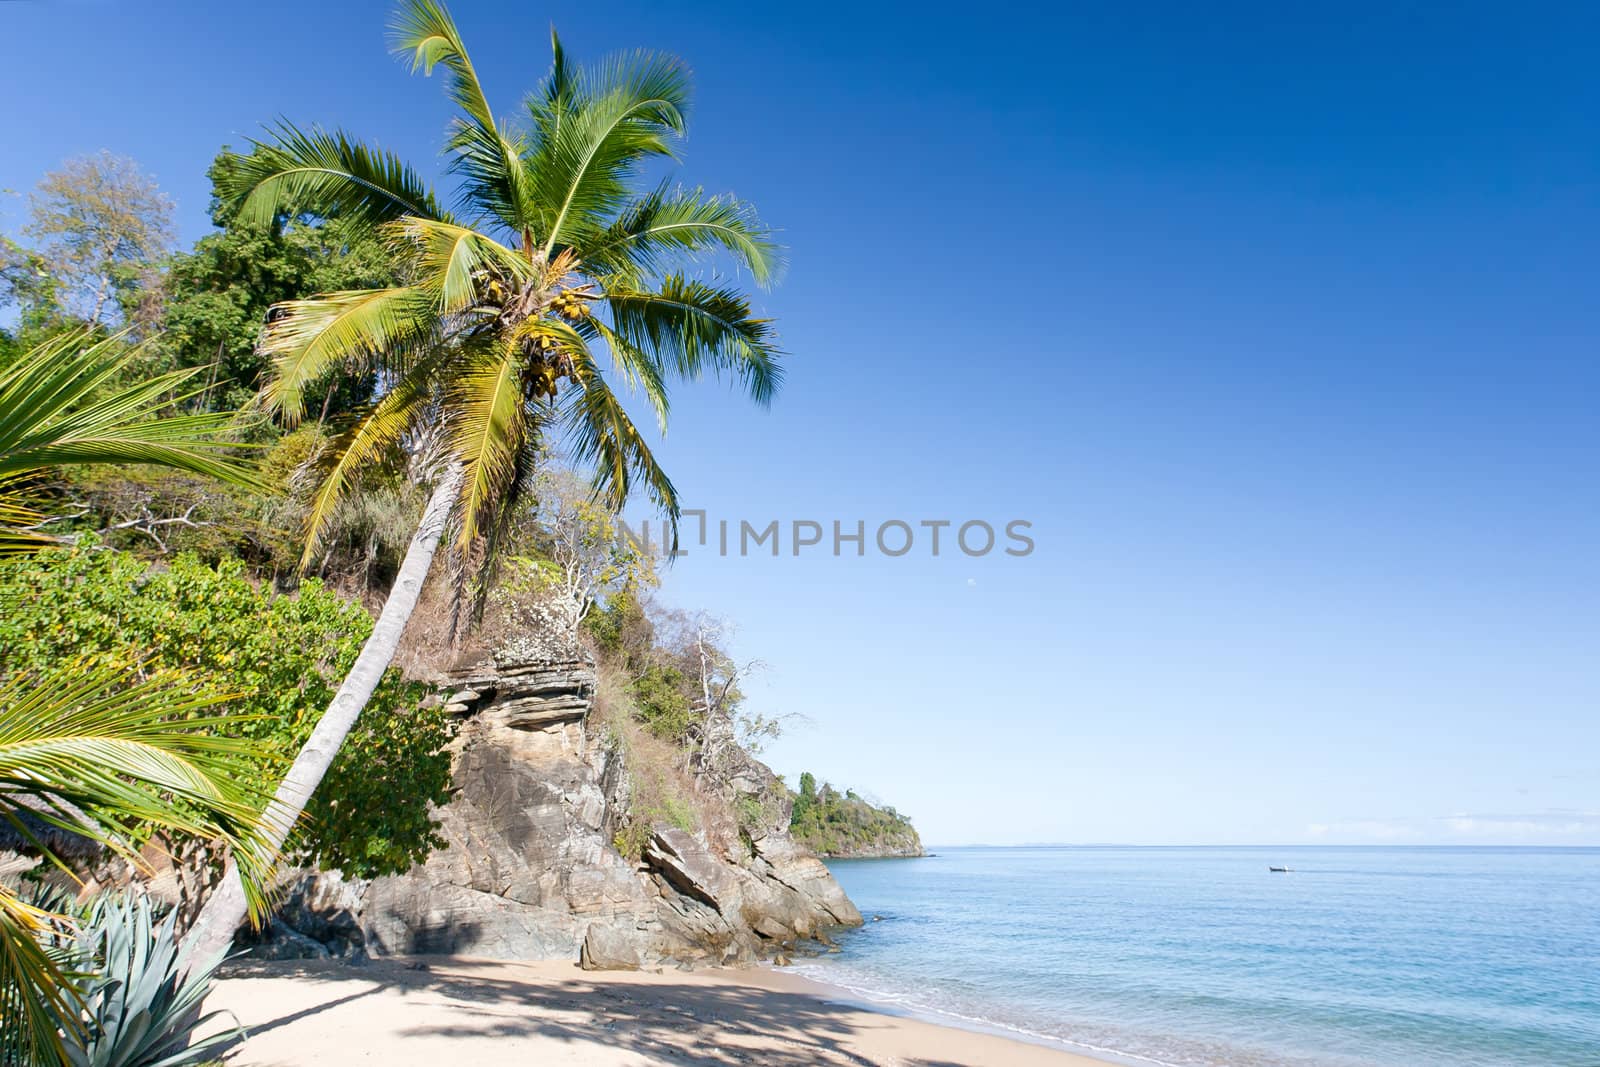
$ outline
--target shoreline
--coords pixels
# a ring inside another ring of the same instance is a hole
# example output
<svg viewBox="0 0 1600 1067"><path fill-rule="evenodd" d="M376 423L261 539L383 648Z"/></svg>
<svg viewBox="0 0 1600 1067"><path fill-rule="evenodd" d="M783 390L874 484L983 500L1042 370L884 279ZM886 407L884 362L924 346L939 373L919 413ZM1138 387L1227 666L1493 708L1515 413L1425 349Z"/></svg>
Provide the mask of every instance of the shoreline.
<svg viewBox="0 0 1600 1067"><path fill-rule="evenodd" d="M858 989L809 974L802 974L764 964L754 970L775 976L799 992L865 1012L909 1020L941 1029L984 1035L1012 1043L1034 1046L1074 1057L1080 1062L1108 1067L1176 1067L1166 1061L1108 1048L1100 1048L978 1017L970 1017L939 1009L901 1004L869 990ZM737 970L725 970L730 975L745 973Z"/></svg>
<svg viewBox="0 0 1600 1067"><path fill-rule="evenodd" d="M985 1035L1011 1042L1035 1046L1077 1057L1081 1061L1108 1067L1176 1067L1167 1061L1114 1049L1097 1047L979 1017L972 1017L928 1007L904 1005L870 990L851 987L809 974L802 974L765 964L755 969L793 983L797 991L862 1011L915 1021L938 1028ZM736 975L741 971L727 970Z"/></svg>
<svg viewBox="0 0 1600 1067"><path fill-rule="evenodd" d="M584 971L568 961L516 962L453 957L379 959L356 967L339 961L241 962L223 970L205 1008L231 1012L250 1034L223 1057L234 1067L278 1067L367 1060L389 1067L436 1067L441 1063L468 1062L474 1067L523 1066L530 1062L589 1067L642 1067L649 1064L888 1067L1103 1067L1117 1061L1038 1040L887 1010L828 984L768 967L664 972Z"/></svg>

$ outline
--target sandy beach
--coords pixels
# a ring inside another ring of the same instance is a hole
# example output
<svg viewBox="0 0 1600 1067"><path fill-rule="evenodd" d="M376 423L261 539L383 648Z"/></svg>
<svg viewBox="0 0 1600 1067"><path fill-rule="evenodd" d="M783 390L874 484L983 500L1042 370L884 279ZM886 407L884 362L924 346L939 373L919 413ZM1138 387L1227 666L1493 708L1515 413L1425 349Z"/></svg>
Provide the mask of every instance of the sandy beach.
<svg viewBox="0 0 1600 1067"><path fill-rule="evenodd" d="M639 1067L653 1064L893 1067L1105 1067L1102 1062L1054 1049L875 1012L830 1000L827 989L794 976L766 969L655 973L586 972L566 962L523 963L435 958L424 961L384 960L354 967L336 962L249 963L229 970L206 1004L232 1012L250 1035L224 1057L235 1067L305 1067L327 1063L372 1063L392 1067L571 1065L575 1067Z"/></svg>

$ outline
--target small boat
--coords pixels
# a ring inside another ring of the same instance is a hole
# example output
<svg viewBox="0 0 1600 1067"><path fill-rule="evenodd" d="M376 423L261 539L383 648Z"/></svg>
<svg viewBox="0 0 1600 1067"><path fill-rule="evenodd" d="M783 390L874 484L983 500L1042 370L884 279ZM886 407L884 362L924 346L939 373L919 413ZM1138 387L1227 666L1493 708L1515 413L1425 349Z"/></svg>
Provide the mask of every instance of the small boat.
<svg viewBox="0 0 1600 1067"><path fill-rule="evenodd" d="M1285 867L1269 866L1268 870L1272 873L1291 873L1292 869Z"/></svg>

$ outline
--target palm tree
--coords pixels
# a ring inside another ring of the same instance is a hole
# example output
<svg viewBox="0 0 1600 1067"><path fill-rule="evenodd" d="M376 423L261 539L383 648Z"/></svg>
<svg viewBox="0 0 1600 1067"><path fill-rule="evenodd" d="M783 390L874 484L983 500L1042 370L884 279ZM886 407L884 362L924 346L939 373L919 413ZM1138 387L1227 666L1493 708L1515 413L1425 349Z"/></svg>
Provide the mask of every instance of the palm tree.
<svg viewBox="0 0 1600 1067"><path fill-rule="evenodd" d="M119 388L111 385L139 361L140 349L123 347L120 335L96 340L89 331L70 331L32 348L0 373L0 555L26 551L52 539L37 532L44 517L30 491L39 475L61 466L110 463L150 464L189 471L246 485L256 484L253 472L226 457L225 451L236 446L225 437L234 417L228 414L162 415L173 404L188 398L183 391L204 368L182 370Z"/></svg>
<svg viewBox="0 0 1600 1067"><path fill-rule="evenodd" d="M425 74L443 67L449 96L459 108L445 146L458 181L452 212L403 161L342 134L283 125L236 168L229 189L245 217L266 220L297 212L336 215L381 233L404 263L406 282L385 288L325 294L274 308L260 344L273 362L264 402L289 423L303 416L306 387L335 372L371 375L381 386L329 454L309 513L306 560L313 558L338 502L370 464L401 446L436 441L442 458L432 496L376 625L358 660L280 786L267 816L280 843L302 811L394 655L448 525L455 527L449 555L458 575L493 555L541 448L560 434L577 462L593 468L593 492L610 508L620 508L637 486L675 522L677 493L602 373L598 353L605 352L623 383L641 392L665 426L668 378L731 373L757 403L768 403L782 378L770 322L755 316L743 292L683 273L701 255L728 257L764 285L780 267L778 248L747 205L735 199L664 185L640 193L635 189L642 164L669 155L684 130L690 84L680 61L640 51L583 71L572 66L552 33L553 66L516 123L495 118L451 16L433 0L406 0L392 26L395 49ZM202 952L228 943L245 910L231 878L210 898L195 930Z"/></svg>
<svg viewBox="0 0 1600 1067"><path fill-rule="evenodd" d="M182 675L163 676L129 686L119 671L65 664L42 677L16 676L0 686L0 847L41 854L47 862L69 870L61 851L86 843L109 848L136 864L142 863L136 847L141 838L156 830L223 843L231 849L245 875L248 905L259 915L271 853L256 826L261 800L238 785L249 762L262 754L248 741L220 736L213 728L228 717L194 717L225 698L198 692ZM72 962L50 948L70 920L0 884L0 1064L65 1065L68 1061L62 1033L82 1027Z"/></svg>

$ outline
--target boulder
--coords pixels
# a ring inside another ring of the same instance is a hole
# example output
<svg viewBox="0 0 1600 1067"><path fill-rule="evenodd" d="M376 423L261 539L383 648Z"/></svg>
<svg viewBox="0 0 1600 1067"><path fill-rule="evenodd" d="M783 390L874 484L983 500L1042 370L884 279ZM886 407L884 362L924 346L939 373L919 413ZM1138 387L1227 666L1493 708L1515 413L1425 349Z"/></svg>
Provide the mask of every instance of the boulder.
<svg viewBox="0 0 1600 1067"><path fill-rule="evenodd" d="M322 943L274 919L264 930L257 941L249 946L250 955L258 959L282 960L327 959L333 954Z"/></svg>
<svg viewBox="0 0 1600 1067"><path fill-rule="evenodd" d="M610 924L592 923L586 930L580 953L580 966L586 970L637 970L640 966L639 948L634 931L620 929Z"/></svg>
<svg viewBox="0 0 1600 1067"><path fill-rule="evenodd" d="M736 877L725 863L713 855L703 842L680 828L657 829L643 857L647 864L654 868L678 891L703 901L725 916L737 913L740 902Z"/></svg>

